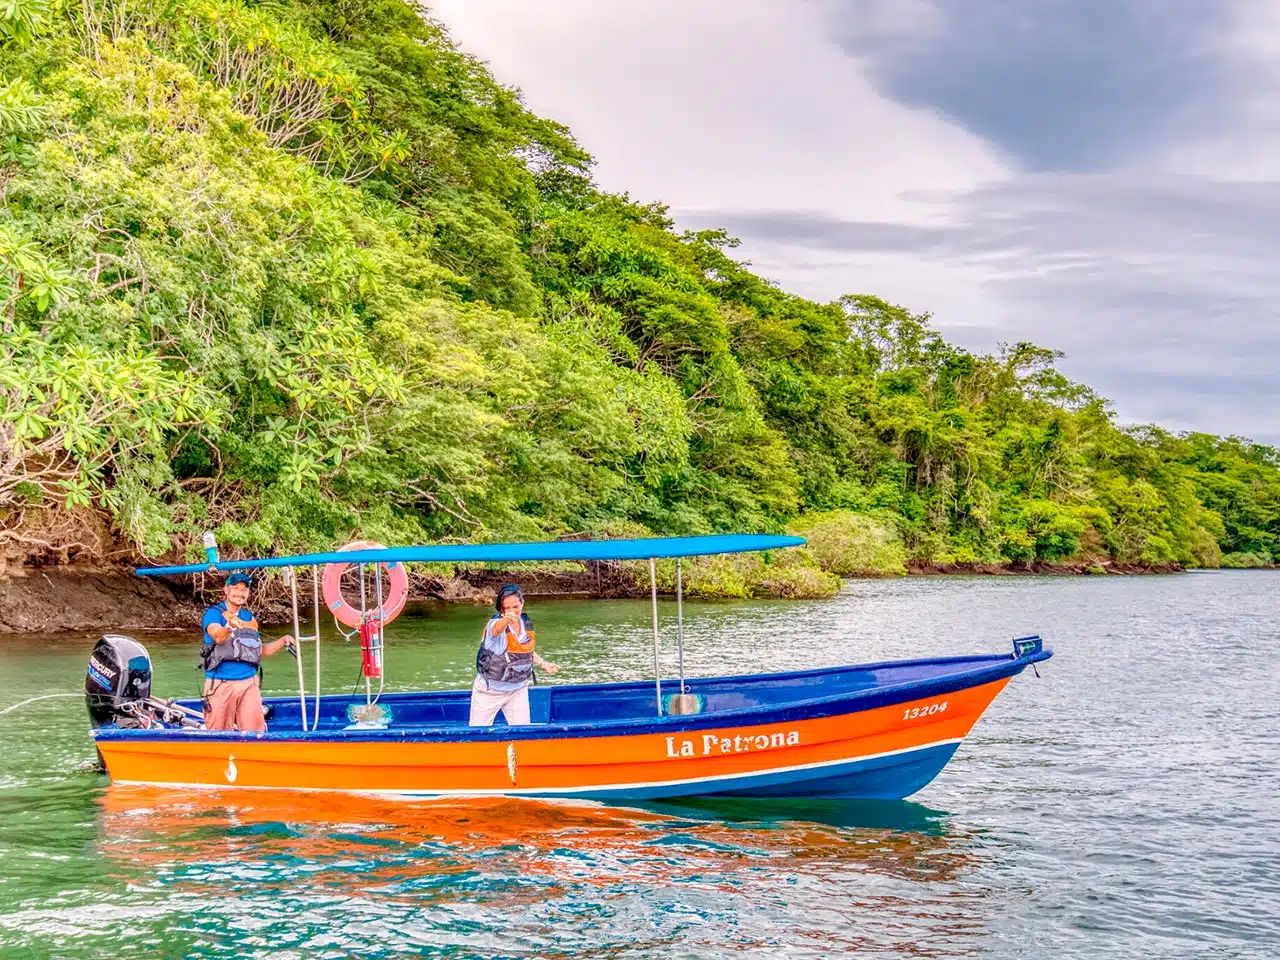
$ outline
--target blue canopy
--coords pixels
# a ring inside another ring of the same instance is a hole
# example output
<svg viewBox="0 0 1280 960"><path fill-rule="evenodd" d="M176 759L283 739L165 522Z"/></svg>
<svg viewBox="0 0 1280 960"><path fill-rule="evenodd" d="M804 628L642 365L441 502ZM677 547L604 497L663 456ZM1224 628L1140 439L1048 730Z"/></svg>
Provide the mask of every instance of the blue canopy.
<svg viewBox="0 0 1280 960"><path fill-rule="evenodd" d="M757 551L804 545L804 537L735 534L716 536L491 544L470 544L394 547L220 562L216 564L200 563L175 566L139 568L134 572L140 576L194 573L339 563L447 562L456 563L492 563L564 560L629 560L694 556Z"/></svg>

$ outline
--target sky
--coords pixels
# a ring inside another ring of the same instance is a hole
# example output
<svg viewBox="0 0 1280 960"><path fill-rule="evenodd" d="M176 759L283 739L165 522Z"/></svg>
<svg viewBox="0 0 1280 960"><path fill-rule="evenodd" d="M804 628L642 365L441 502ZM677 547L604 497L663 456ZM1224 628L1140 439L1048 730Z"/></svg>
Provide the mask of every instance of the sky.
<svg viewBox="0 0 1280 960"><path fill-rule="evenodd" d="M430 10L463 49L485 61L499 81L521 90L530 109L565 123L594 158L600 187L667 204L680 228L723 227L743 242L736 253L784 289L825 302L847 293L871 293L923 313L952 341L981 353L1024 339L1065 352L1060 368L1111 400L1121 420L1280 442L1280 115L1280 4L1270 0L430 0Z"/></svg>

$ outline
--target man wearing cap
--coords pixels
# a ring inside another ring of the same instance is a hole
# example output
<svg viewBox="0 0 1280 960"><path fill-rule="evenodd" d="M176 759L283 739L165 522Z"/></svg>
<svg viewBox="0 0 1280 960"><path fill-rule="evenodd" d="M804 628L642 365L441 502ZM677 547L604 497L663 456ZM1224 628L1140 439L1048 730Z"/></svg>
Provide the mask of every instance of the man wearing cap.
<svg viewBox="0 0 1280 960"><path fill-rule="evenodd" d="M524 602L521 589L516 584L506 584L499 590L495 604L497 612L485 626L476 660L477 677L473 684L469 722L471 726L491 726L499 710L508 725L527 724L531 721L528 692L535 666L554 676L559 670L558 666L540 657L535 651L535 633L531 619L524 612Z"/></svg>
<svg viewBox="0 0 1280 960"><path fill-rule="evenodd" d="M266 727L258 681L258 669L262 657L273 655L285 647L294 648L296 641L290 636L266 643L261 640L258 621L246 607L252 580L247 573L232 573L223 587L224 601L207 609L203 618L204 635L201 661L205 669L204 702L205 728L211 730L238 730L242 732L265 732Z"/></svg>

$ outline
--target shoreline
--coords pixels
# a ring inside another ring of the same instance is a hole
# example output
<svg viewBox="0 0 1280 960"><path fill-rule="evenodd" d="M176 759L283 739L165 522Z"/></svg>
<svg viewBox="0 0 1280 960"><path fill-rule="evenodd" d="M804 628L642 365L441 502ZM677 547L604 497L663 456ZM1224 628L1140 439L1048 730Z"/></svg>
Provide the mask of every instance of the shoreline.
<svg viewBox="0 0 1280 960"><path fill-rule="evenodd" d="M982 576L1138 576L1182 573L1189 569L1177 564L1158 564L1154 565L1124 564L1109 560L1092 559L1058 564L1039 561L1012 562L997 564L977 562L947 563L911 559L907 563L908 576L961 575Z"/></svg>
<svg viewBox="0 0 1280 960"><path fill-rule="evenodd" d="M197 628L207 603L216 601L216 593L198 592L195 583L185 589L177 582L135 576L129 567L79 567L39 566L19 568L0 578L0 634L47 634L109 630L168 630ZM502 582L520 582L529 596L550 599L609 599L648 596L648 586L595 572L569 573L474 570L457 579L417 577L410 592L425 602L490 604ZM1032 564L945 564L916 561L908 563L908 576L1016 576L1159 575L1186 572L1179 566L1144 567L1111 563ZM275 626L289 622L292 613L278 582L252 605L262 623ZM298 599L309 607L312 601L308 590L302 590ZM856 577L848 579L883 579L879 577Z"/></svg>

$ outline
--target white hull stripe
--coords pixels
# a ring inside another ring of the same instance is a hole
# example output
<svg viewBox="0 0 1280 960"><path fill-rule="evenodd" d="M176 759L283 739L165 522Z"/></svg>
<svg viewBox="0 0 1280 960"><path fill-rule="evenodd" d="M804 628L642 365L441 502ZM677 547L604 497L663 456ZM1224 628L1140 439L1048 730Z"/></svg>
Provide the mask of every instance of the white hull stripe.
<svg viewBox="0 0 1280 960"><path fill-rule="evenodd" d="M964 737L941 740L918 746L848 758L747 772L659 781L635 782L569 787L516 788L489 790L350 789L344 788L269 786L244 786L214 783L204 784L152 781L113 781L121 785L149 786L170 789L255 790L339 793L350 795L396 797L480 797L564 795L569 794L593 794L734 781L749 783L754 779L853 764L949 745L959 745Z"/></svg>

